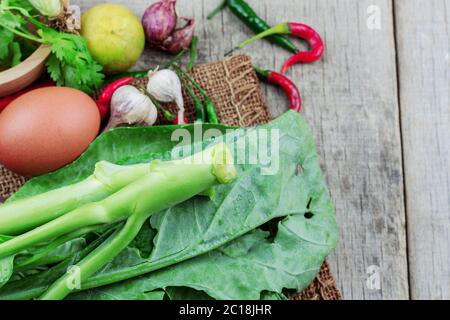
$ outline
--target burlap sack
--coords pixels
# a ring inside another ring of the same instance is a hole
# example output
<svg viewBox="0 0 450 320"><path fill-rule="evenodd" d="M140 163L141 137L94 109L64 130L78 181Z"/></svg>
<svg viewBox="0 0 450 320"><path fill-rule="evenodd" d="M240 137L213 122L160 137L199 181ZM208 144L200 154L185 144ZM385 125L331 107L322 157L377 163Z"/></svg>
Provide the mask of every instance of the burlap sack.
<svg viewBox="0 0 450 320"><path fill-rule="evenodd" d="M221 123L234 126L248 127L269 122L272 118L263 98L258 79L253 70L250 57L243 55L238 55L222 61L197 66L192 73L195 79L207 92L216 105ZM295 300L341 300L341 295L330 272L328 264L324 263L320 272L313 283L304 292L293 295L289 298ZM0 198L7 198L26 182L25 178L14 174L0 166ZM191 98L184 93L188 120L193 121L195 117L195 110ZM175 106L166 106L174 112ZM136 84L146 84L137 82Z"/></svg>

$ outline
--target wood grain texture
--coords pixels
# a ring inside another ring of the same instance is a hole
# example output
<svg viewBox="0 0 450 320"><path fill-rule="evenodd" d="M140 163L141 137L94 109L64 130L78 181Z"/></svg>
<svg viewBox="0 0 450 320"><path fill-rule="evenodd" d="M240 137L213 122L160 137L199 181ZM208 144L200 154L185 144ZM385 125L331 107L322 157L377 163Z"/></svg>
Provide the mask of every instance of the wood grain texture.
<svg viewBox="0 0 450 320"><path fill-rule="evenodd" d="M336 207L342 235L340 244L336 252L330 259L331 266L345 299L405 299L409 297L408 284L402 162L395 54L394 30L392 1L386 0L247 0L260 15L272 24L289 20L310 24L322 34L326 45L326 54L323 61L310 65L297 66L289 74L302 91L305 108L304 114L313 129L324 170ZM179 15L195 16L198 23L198 34L200 38L200 62L222 59L225 52L252 34L229 10L225 10L211 21L206 20L207 13L215 7L217 1L207 0L178 0ZM243 50L252 56L256 65L277 70L290 54L262 40ZM263 86L272 113L276 116L287 109L287 101L280 91L271 87ZM148 48L135 69L149 68L168 60L167 56ZM381 8L382 30L370 30L366 24L366 9L373 4ZM367 268L373 265L380 266L381 290L371 290L366 286ZM139 17L151 1L114 1L127 4ZM73 1L81 3L84 9L102 1L92 0Z"/></svg>
<svg viewBox="0 0 450 320"><path fill-rule="evenodd" d="M402 126L406 189L411 298L416 299L450 299L450 3L446 0L401 0L396 2L396 16Z"/></svg>
<svg viewBox="0 0 450 320"><path fill-rule="evenodd" d="M291 75L302 89L305 102L305 114L314 131L323 166L336 207L342 234L340 244L330 263L346 299L409 299L407 264L402 162L396 70L394 31L392 15L392 1L323 0L319 1L295 1L291 7L286 3L277 7L285 7L277 19L291 19L302 20L316 28L323 35L327 50L324 61L313 65L296 67ZM381 290L370 290L366 285L367 269L372 266L380 267ZM367 8L375 5L380 11L381 29L370 30L367 25Z"/></svg>

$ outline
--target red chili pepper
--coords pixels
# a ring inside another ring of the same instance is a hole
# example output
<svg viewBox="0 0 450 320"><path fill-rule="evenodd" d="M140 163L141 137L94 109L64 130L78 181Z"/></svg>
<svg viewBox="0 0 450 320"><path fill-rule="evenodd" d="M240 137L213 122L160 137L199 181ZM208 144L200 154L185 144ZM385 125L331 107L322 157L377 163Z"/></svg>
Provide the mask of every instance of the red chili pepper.
<svg viewBox="0 0 450 320"><path fill-rule="evenodd" d="M177 115L174 120L173 123L175 125L182 125L189 124L189 123L185 116L183 114L183 117L181 118Z"/></svg>
<svg viewBox="0 0 450 320"><path fill-rule="evenodd" d="M274 71L267 70L263 70L256 67L254 68L259 77L271 84L278 85L285 93L288 96L290 104L290 109L300 113L302 109L302 101L300 93L296 85L289 79L285 76L281 74Z"/></svg>
<svg viewBox="0 0 450 320"><path fill-rule="evenodd" d="M26 93L36 89L47 87L54 86L54 82L52 80L48 80L46 81L37 83L30 86L14 94L10 95L0 98L0 112L1 112L12 102L19 97Z"/></svg>
<svg viewBox="0 0 450 320"><path fill-rule="evenodd" d="M130 84L134 81L134 77L126 77L119 79L111 83L105 87L99 96L97 100L97 104L101 117L103 121L107 116L110 111L110 106L112 97L115 91L119 88L126 85Z"/></svg>
<svg viewBox="0 0 450 320"><path fill-rule="evenodd" d="M311 49L306 52L299 52L295 54L289 59L286 62L283 66L281 72L284 73L293 65L299 63L311 63L322 58L324 51L324 45L319 33L307 25L294 22L288 22L279 24L268 30L238 45L235 49L241 48L253 42L266 37L277 34L289 34L305 40L308 42Z"/></svg>
<svg viewBox="0 0 450 320"><path fill-rule="evenodd" d="M281 73L286 73L289 68L295 64L300 63L310 63L314 62L318 60L323 56L324 52L324 45L321 36L315 30L308 26L304 24L298 23L288 23L290 30L291 34L297 37L304 39L309 43L311 50L306 52L299 52L295 54L289 59L286 61L281 70Z"/></svg>

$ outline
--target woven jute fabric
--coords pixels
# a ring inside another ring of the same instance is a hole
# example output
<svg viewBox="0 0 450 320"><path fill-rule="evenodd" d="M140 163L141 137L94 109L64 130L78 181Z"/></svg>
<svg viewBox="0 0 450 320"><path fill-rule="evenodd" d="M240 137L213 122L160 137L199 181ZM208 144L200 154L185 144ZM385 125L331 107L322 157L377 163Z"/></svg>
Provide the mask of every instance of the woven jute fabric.
<svg viewBox="0 0 450 320"><path fill-rule="evenodd" d="M243 55L237 55L222 61L196 66L192 72L192 76L207 92L210 97L215 103L221 123L232 126L249 127L269 122L272 118L264 100L257 75L254 73L250 57ZM341 300L341 295L332 276L328 265L326 261L313 283L304 292L289 296L293 300ZM6 198L16 191L26 182L26 178L19 176L0 166L0 198ZM195 120L195 108L191 98L184 92L187 119L191 121ZM174 105L168 105L164 107L173 112L177 111ZM138 86L146 85L142 80L134 83Z"/></svg>

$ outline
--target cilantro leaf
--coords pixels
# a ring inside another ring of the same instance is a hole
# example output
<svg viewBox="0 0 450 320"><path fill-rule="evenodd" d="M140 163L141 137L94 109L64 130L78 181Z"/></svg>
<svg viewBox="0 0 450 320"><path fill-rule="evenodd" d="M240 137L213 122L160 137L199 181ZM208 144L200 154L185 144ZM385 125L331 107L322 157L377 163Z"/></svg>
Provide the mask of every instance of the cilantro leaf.
<svg viewBox="0 0 450 320"><path fill-rule="evenodd" d="M34 10L28 0L0 0L0 38L2 41L0 45L0 67L9 67L20 62L21 58L27 54L29 47L20 42L14 40L14 34L21 38L24 38L32 42L37 42L51 46L52 55L47 63L48 71L53 80L60 86L69 86L83 91L89 94L102 85L104 77L102 73L102 67L94 60L89 51L86 40L81 36L57 31L48 27L42 22L37 19L30 13ZM25 25L28 23L34 24L37 29L37 36L27 31Z"/></svg>
<svg viewBox="0 0 450 320"><path fill-rule="evenodd" d="M53 56L47 64L51 77L59 85L69 86L83 91L89 94L102 85L104 76L101 72L103 68L93 59L88 49L86 41L82 36L59 32L48 28L44 28L38 31L43 41L43 42L51 46ZM59 60L58 64L55 59Z"/></svg>
<svg viewBox="0 0 450 320"><path fill-rule="evenodd" d="M25 10L30 14L35 14L37 13L36 10L31 3L27 0L9 0L9 6L14 7L19 7Z"/></svg>
<svg viewBox="0 0 450 320"><path fill-rule="evenodd" d="M13 0L9 1L1 0L0 5L0 70L9 68L20 63L22 58L24 57L22 45L15 37L15 30L19 30L23 29L27 22L23 15L28 15L27 7L31 6L27 0ZM15 7L10 10L9 6Z"/></svg>
<svg viewBox="0 0 450 320"><path fill-rule="evenodd" d="M55 82L60 87L63 83L62 79L63 79L61 64L57 57L53 54L52 54L47 61L46 66L47 66L47 70L50 76Z"/></svg>
<svg viewBox="0 0 450 320"><path fill-rule="evenodd" d="M11 65L14 66L18 65L21 61L22 57L22 53L20 45L18 42L13 42L11 45L12 58L11 59Z"/></svg>
<svg viewBox="0 0 450 320"><path fill-rule="evenodd" d="M11 31L0 27L0 39L3 39L0 43L0 70L7 69L16 65L20 63L23 57L23 54L21 46L19 42L15 40L14 35Z"/></svg>
<svg viewBox="0 0 450 320"><path fill-rule="evenodd" d="M10 53L9 48L10 48L10 44L13 42L14 36L13 32L12 32L8 30L0 27L0 40L1 38L0 45L0 61L2 61L9 57Z"/></svg>
<svg viewBox="0 0 450 320"><path fill-rule="evenodd" d="M1 11L0 9L0 26L11 29L15 29L20 27L26 23L26 20L21 17L21 16L13 14L12 12L8 11Z"/></svg>

